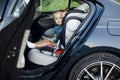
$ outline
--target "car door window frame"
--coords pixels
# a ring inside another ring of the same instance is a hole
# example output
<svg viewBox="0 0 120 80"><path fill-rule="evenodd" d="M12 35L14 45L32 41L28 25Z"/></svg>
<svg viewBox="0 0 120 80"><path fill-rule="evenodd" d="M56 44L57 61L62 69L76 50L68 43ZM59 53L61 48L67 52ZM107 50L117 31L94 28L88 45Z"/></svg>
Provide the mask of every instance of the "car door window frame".
<svg viewBox="0 0 120 80"><path fill-rule="evenodd" d="M0 11L1 9L0 14L0 22L2 20L5 10L7 2L7 0L0 0Z"/></svg>

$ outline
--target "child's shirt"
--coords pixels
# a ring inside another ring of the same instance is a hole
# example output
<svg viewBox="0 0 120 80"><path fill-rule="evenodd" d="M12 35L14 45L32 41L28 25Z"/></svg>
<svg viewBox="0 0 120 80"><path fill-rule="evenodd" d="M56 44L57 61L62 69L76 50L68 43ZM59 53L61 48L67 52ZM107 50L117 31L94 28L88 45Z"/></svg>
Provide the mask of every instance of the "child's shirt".
<svg viewBox="0 0 120 80"><path fill-rule="evenodd" d="M54 31L57 36L59 36L62 31L63 27L61 26L55 26L54 29Z"/></svg>

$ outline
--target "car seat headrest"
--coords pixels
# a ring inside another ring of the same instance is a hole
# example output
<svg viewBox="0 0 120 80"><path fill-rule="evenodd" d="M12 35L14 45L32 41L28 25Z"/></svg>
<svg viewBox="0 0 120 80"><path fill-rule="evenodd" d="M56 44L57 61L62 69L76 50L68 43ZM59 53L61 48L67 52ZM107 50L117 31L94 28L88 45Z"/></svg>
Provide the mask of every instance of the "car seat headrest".
<svg viewBox="0 0 120 80"><path fill-rule="evenodd" d="M68 12L64 18L63 23L63 29L62 33L61 38L60 38L63 45L64 47L65 45L70 39L73 34L79 26L85 17L83 16L84 12L85 11L75 10L70 10L72 11L68 11Z"/></svg>

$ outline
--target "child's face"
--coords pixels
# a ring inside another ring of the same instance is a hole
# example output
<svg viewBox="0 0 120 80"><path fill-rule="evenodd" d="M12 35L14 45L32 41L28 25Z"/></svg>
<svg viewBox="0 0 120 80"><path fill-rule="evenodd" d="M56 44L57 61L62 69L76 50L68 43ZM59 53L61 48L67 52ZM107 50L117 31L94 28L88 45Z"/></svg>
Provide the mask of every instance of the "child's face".
<svg viewBox="0 0 120 80"><path fill-rule="evenodd" d="M54 14L54 19L56 23L56 24L61 25L62 24L62 20L63 16L62 17L62 12L58 12Z"/></svg>

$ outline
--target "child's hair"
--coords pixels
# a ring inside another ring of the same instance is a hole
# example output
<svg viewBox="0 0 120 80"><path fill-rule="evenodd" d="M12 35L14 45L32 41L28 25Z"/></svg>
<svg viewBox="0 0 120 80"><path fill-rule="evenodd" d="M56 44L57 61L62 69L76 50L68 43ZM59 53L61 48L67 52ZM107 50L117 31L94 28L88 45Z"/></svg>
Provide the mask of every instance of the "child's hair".
<svg viewBox="0 0 120 80"><path fill-rule="evenodd" d="M69 11L70 9L69 8L65 8L64 12L65 11Z"/></svg>
<svg viewBox="0 0 120 80"><path fill-rule="evenodd" d="M64 10L56 10L58 11L54 11L52 15L54 16L54 14L60 12L64 12Z"/></svg>

